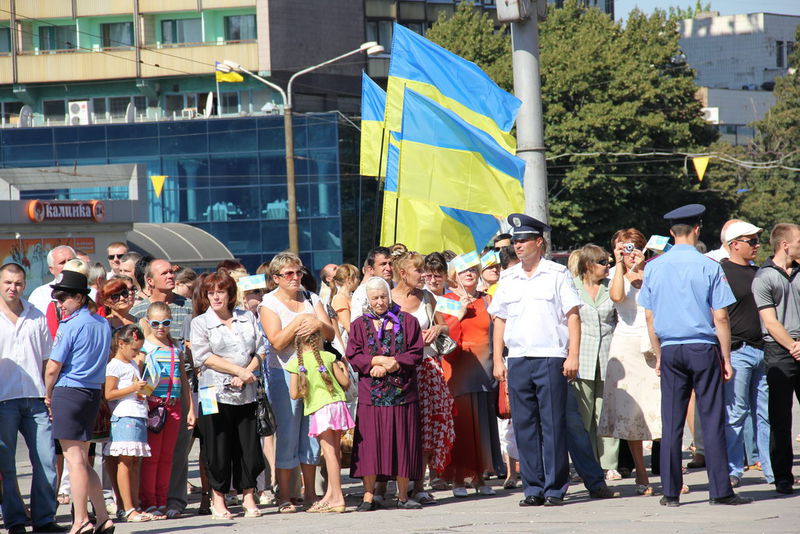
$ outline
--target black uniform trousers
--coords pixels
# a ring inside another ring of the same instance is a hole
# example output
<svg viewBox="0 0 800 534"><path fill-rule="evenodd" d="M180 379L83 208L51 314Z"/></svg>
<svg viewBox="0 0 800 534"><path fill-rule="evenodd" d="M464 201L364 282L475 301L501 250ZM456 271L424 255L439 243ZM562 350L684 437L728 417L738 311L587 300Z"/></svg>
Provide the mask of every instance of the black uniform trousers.
<svg viewBox="0 0 800 534"><path fill-rule="evenodd" d="M696 409L699 413L705 442L706 467L709 481L710 498L723 498L734 494L729 478L727 451L724 430L726 420L721 369L721 354L718 346L704 343L685 344L661 346L660 378L662 405L661 475L664 496L678 498L683 483L682 470L682 440L688 405L693 388L696 394Z"/></svg>
<svg viewBox="0 0 800 534"><path fill-rule="evenodd" d="M218 492L227 493L232 486L240 493L245 489L255 488L257 476L266 468L256 425L256 402L247 404L237 405L218 403L218 413L207 415L201 413L198 419L198 428L202 439L201 461L205 462L211 487Z"/></svg>
<svg viewBox="0 0 800 534"><path fill-rule="evenodd" d="M564 357L515 357L507 359L509 399L511 407L513 428L518 448L521 475L525 496L550 497L563 498L569 485L569 470L566 422L567 382L563 374Z"/></svg>
<svg viewBox="0 0 800 534"><path fill-rule="evenodd" d="M792 397L793 393L800 402L800 361L794 359L784 347L774 342L766 342L764 347L767 370L767 382L769 389L769 396L768 405L770 428L770 457L775 478L775 483L793 484L792 466L793 462L792 409L794 403Z"/></svg>

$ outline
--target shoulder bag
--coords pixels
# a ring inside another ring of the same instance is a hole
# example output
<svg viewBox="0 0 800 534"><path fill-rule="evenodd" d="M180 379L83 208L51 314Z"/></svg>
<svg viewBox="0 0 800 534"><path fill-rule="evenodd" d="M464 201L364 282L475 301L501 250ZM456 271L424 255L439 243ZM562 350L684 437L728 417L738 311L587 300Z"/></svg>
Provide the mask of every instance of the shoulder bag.
<svg viewBox="0 0 800 534"><path fill-rule="evenodd" d="M175 352L174 347L170 347L171 357L170 371L168 376L169 382L167 396L166 400L158 398L153 401L149 401L147 424L148 431L152 432L157 434L161 432L165 424L167 415L167 411L166 407L171 398L171 393L173 385L173 379L175 364Z"/></svg>
<svg viewBox="0 0 800 534"><path fill-rule="evenodd" d="M440 333L434 341L433 346L439 355L447 355L454 351L457 347L457 343L445 333ZM434 309L430 299L429 293L425 290L423 290L423 304L425 305L429 321L430 327L435 326L435 318Z"/></svg>
<svg viewBox="0 0 800 534"><path fill-rule="evenodd" d="M263 437L271 436L276 433L277 425L276 420L266 392L266 374L264 365L261 365L261 371L257 377L256 382L256 398L257 402L256 409L256 427L258 436Z"/></svg>

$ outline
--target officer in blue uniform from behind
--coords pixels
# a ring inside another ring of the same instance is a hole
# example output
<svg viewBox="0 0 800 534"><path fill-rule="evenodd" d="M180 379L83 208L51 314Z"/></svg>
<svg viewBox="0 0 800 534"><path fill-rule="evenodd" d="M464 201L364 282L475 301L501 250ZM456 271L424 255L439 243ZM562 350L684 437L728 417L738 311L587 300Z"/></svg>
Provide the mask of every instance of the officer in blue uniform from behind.
<svg viewBox="0 0 800 534"><path fill-rule="evenodd" d="M657 370L661 378L662 410L661 474L664 495L659 503L666 506L678 506L682 482L681 459L683 430L692 387L696 394L696 408L699 412L705 438L706 466L709 482L710 504L740 505L749 503L753 500L734 494L728 475L728 462L724 431L725 413L723 382L731 379L733 374L730 356L731 333L726 307L736 301L719 264L698 252L696 248L705 207L697 203L675 209L663 216L670 223L670 232L676 245L646 266L639 302L644 307L652 345L657 357Z"/></svg>

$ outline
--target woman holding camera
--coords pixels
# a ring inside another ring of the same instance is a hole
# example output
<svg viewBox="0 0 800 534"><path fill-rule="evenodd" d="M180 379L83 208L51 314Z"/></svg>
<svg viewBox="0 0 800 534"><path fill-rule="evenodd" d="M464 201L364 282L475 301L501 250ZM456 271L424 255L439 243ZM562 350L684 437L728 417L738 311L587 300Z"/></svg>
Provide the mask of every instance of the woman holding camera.
<svg viewBox="0 0 800 534"><path fill-rule="evenodd" d="M638 304L639 291L642 284L645 263L644 252L646 241L644 235L634 228L617 231L611 241L616 262L609 286L609 294L618 316L618 321L613 333L608 359L602 410L598 427L598 435L627 440L633 457L636 473L637 494L652 495L653 490L650 485L644 462L642 441L661 439L661 405L660 382L655 370L656 359L649 341L644 309Z"/></svg>

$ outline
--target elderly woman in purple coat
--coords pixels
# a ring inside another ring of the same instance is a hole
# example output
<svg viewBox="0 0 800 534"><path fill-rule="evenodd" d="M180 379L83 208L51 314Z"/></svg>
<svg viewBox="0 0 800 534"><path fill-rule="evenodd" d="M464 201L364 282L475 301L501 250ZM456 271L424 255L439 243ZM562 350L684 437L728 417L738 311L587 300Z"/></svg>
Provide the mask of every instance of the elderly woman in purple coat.
<svg viewBox="0 0 800 534"><path fill-rule="evenodd" d="M378 507L373 501L376 480L384 481L393 478L397 479L398 509L419 509L421 505L407 496L408 481L420 479L423 473L417 394L416 366L422 358L424 345L418 320L392 303L389 286L383 278L373 277L366 284L368 308L365 314L353 321L346 353L351 366L359 374L357 415L352 458L351 477L363 479L365 489L363 501L357 511L371 511Z"/></svg>

